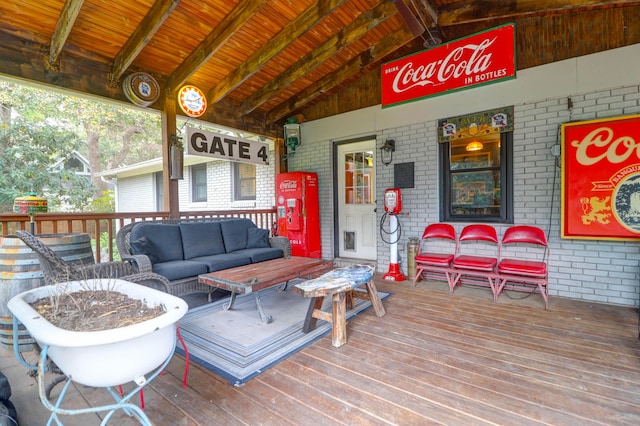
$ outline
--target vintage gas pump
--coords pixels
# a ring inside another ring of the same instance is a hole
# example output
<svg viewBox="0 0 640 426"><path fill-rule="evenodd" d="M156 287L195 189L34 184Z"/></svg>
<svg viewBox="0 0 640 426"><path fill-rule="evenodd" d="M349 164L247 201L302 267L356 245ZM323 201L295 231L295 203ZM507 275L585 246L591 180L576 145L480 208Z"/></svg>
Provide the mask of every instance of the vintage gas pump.
<svg viewBox="0 0 640 426"><path fill-rule="evenodd" d="M397 217L402 209L401 193L399 188L388 188L384 194L384 206L385 212L381 220L380 227L380 232L382 240L386 243L390 244L390 258L389 271L383 275L383 279L393 281L406 281L406 276L401 272L398 260L398 242L401 236L401 227ZM389 231L385 230L383 226L389 217ZM384 238L386 234L390 237L388 239Z"/></svg>

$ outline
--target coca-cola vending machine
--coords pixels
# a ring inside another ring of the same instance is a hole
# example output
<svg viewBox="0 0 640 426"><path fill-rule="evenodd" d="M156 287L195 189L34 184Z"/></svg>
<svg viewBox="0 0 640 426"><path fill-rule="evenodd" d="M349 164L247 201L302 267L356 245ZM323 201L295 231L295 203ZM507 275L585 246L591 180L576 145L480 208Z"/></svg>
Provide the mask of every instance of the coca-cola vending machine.
<svg viewBox="0 0 640 426"><path fill-rule="evenodd" d="M290 172L277 175L276 182L277 222L278 235L286 237L291 241L292 256L299 256L317 258L321 258L320 223L319 212L318 179L317 174L312 172Z"/></svg>

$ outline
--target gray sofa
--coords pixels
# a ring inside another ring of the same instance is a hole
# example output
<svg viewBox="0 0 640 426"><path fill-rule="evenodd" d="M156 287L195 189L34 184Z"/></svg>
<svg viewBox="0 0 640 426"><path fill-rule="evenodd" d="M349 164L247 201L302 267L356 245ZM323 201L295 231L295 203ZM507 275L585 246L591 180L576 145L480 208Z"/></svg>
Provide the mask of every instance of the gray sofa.
<svg viewBox="0 0 640 426"><path fill-rule="evenodd" d="M212 292L212 287L198 283L198 275L288 256L291 254L290 241L284 237L269 237L269 231L257 227L251 220L244 218L222 218L220 219L194 219L135 222L124 226L117 233L116 242L121 258L136 263L141 272L154 272L167 278L170 283L170 293L179 296L200 292Z"/></svg>

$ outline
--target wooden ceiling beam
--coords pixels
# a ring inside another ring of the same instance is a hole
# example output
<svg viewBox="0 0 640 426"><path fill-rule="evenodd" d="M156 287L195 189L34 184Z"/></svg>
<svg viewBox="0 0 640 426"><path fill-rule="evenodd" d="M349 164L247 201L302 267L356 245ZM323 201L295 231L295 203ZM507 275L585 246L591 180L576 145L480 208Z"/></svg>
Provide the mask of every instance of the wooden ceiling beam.
<svg viewBox="0 0 640 426"><path fill-rule="evenodd" d="M434 25L438 25L438 17L439 19L438 13L436 9L432 4L433 3L429 0L421 0L420 2L427 13L430 17Z"/></svg>
<svg viewBox="0 0 640 426"><path fill-rule="evenodd" d="M176 90L186 82L191 75L192 75L220 49L229 38L265 4L268 0L246 0L239 3L207 36L200 44L180 65L169 77L167 81L167 89L171 92Z"/></svg>
<svg viewBox="0 0 640 426"><path fill-rule="evenodd" d="M512 0L497 2L460 0L456 2L445 4L440 8L437 22L439 26L446 26L497 19L512 19L535 15L545 15L553 13L574 13L581 10L586 10L633 6L640 5L640 0L617 0L613 1L607 0Z"/></svg>
<svg viewBox="0 0 640 426"><path fill-rule="evenodd" d="M112 64L109 79L111 84L115 84L121 77L135 59L149 42L181 0L156 0L149 12L143 19L115 57Z"/></svg>
<svg viewBox="0 0 640 426"><path fill-rule="evenodd" d="M259 70L269 61L299 37L310 29L335 9L343 4L347 0L322 0L313 4L306 9L295 19L287 25L274 37L256 51L239 66L234 71L230 73L210 90L207 97L210 103L214 103L225 97L229 93Z"/></svg>
<svg viewBox="0 0 640 426"><path fill-rule="evenodd" d="M422 22L416 18L414 11L411 10L403 0L391 0L396 7L405 24L411 31L416 37L420 36L424 33L426 29Z"/></svg>
<svg viewBox="0 0 640 426"><path fill-rule="evenodd" d="M51 39L47 64L51 69L55 70L59 69L58 60L60 54L72 30L81 8L83 7L84 0L67 0L62 10Z"/></svg>
<svg viewBox="0 0 640 426"><path fill-rule="evenodd" d="M363 71L368 67L390 54L402 46L411 41L414 37L409 29L405 25L399 29L368 49L352 59L342 67L335 71L327 75L315 83L281 104L271 110L267 115L267 123L273 123L290 115L315 99L331 91L336 87Z"/></svg>
<svg viewBox="0 0 640 426"><path fill-rule="evenodd" d="M212 105L209 105L204 115L198 119L236 129L273 137L275 137L275 133L269 131L266 126L263 114L254 113L244 115L239 113L237 106L222 101Z"/></svg>
<svg viewBox="0 0 640 426"><path fill-rule="evenodd" d="M241 111L246 114L253 111L285 87L290 85L294 81L303 76L320 64L336 54L345 47L362 36L397 12L392 2L383 1L374 8L367 11L358 16L352 23L331 37L321 45L310 52L271 81L244 100L240 107Z"/></svg>

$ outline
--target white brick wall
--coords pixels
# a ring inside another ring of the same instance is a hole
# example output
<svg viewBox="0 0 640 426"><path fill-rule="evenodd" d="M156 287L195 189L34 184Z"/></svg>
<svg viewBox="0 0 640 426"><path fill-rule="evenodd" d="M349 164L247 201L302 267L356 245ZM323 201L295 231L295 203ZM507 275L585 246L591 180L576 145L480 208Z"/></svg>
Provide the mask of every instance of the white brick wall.
<svg viewBox="0 0 640 426"><path fill-rule="evenodd" d="M207 162L207 202L197 203L191 203L191 175L189 167L185 167L184 179L179 182L179 207L181 211L216 210L245 209L267 209L275 206L275 174L273 164L269 166L256 165L256 201L233 201L233 188L232 184L233 174L232 162L221 160ZM270 151L270 158L275 161L274 152Z"/></svg>
<svg viewBox="0 0 640 426"><path fill-rule="evenodd" d="M568 110L566 96L539 100L514 105L514 223L536 225L547 231L551 250L549 295L600 302L634 306L638 304L640 245L636 242L572 240L560 238L560 165L551 154L551 147L560 142L560 125L566 122L640 113L640 85L572 95L573 109ZM403 271L407 271L406 246L410 237L420 237L426 224L439 221L439 189L436 119L376 131L377 152L387 138L396 140L396 149L392 164L385 167L378 158L376 168L376 195L378 202L378 221L382 216L382 198L384 189L393 186L393 164L414 162L415 188L403 189L403 213L400 217L402 236L398 244L400 261ZM316 171L319 175L321 194L321 217L323 257L333 258L333 189L332 140L326 140L302 146L290 161L290 170ZM379 239L377 263L379 272L387 272L390 255L389 247ZM500 239L508 225L496 225ZM454 224L458 234L465 224Z"/></svg>
<svg viewBox="0 0 640 426"><path fill-rule="evenodd" d="M567 108L567 98L548 99L533 103L515 106L514 155L514 199L516 200L514 214L515 223L525 223L539 226L547 230L551 250L549 291L551 295L601 302L631 305L636 305L638 298L638 267L640 260L637 242L576 240L560 239L560 221L561 183L560 168L555 166L555 161L549 153L554 143L559 143L559 126L566 122L640 113L640 85L571 96L573 107L571 111Z"/></svg>
<svg viewBox="0 0 640 426"><path fill-rule="evenodd" d="M331 144L304 144L303 138L303 145L297 149L294 155L288 158L289 171L300 171L313 172L318 174L318 185L320 213L322 257L326 259L333 259L334 238L333 229L334 199L333 174Z"/></svg>

